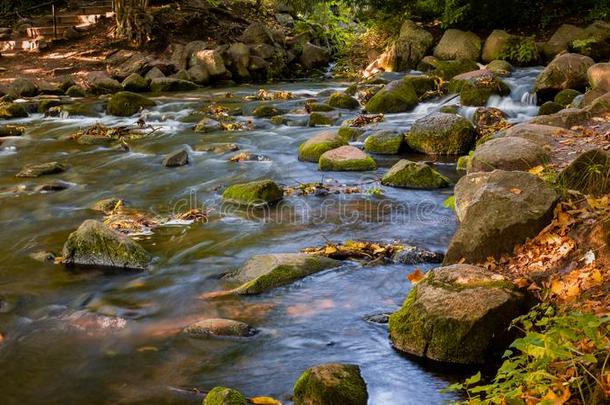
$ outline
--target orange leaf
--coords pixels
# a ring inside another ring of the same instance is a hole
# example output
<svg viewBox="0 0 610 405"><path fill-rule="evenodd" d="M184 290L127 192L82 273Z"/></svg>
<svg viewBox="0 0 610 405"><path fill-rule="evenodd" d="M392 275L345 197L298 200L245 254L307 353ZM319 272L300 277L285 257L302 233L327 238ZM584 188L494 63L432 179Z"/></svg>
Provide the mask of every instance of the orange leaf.
<svg viewBox="0 0 610 405"><path fill-rule="evenodd" d="M513 188L512 190L511 188L511 192L514 194L518 195L522 193L523 192L522 190L517 188Z"/></svg>
<svg viewBox="0 0 610 405"><path fill-rule="evenodd" d="M410 273L407 277L408 279L411 283L416 284L424 278L425 278L425 273L423 273L418 267L414 272Z"/></svg>
<svg viewBox="0 0 610 405"><path fill-rule="evenodd" d="M249 402L255 405L281 405L283 404L279 401L273 398L269 397L254 397L252 398L248 398Z"/></svg>
<svg viewBox="0 0 610 405"><path fill-rule="evenodd" d="M517 279L516 279L512 282L519 288L523 288L527 287L530 283L526 278L519 278Z"/></svg>

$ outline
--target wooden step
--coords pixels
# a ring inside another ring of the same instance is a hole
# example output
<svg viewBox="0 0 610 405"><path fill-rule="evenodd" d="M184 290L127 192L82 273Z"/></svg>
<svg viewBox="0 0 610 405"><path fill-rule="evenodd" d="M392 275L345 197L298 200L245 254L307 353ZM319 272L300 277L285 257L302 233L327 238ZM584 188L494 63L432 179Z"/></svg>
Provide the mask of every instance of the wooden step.
<svg viewBox="0 0 610 405"><path fill-rule="evenodd" d="M27 29L27 34L28 38L46 37L53 36L55 31L55 27L51 26L46 26L42 27L32 27ZM56 28L58 37L61 37L65 31L74 26L78 28L85 29L90 27L94 24L84 24L82 25L58 25Z"/></svg>
<svg viewBox="0 0 610 405"><path fill-rule="evenodd" d="M111 12L101 14L64 14L56 16L56 21L58 25L77 25L92 24L97 23L100 19L105 18L111 18L114 14ZM53 23L53 15L47 15L36 19L37 23L41 26L52 25Z"/></svg>

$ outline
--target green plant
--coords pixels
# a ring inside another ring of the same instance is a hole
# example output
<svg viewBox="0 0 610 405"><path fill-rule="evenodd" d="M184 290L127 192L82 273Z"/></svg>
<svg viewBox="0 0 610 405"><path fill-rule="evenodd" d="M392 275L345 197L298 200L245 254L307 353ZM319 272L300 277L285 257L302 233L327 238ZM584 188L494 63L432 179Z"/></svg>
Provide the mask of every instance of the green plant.
<svg viewBox="0 0 610 405"><path fill-rule="evenodd" d="M444 207L452 210L455 211L455 196L451 195L453 196L448 197L443 203Z"/></svg>
<svg viewBox="0 0 610 405"><path fill-rule="evenodd" d="M465 391L469 403L486 405L491 404L518 404L535 403L550 404L570 402L587 404L604 403L608 390L608 381L610 350L610 317L598 317L592 314L584 314L576 312L566 314L558 313L551 305L541 304L532 309L529 313L515 320L512 327L517 328L523 333L523 337L516 339L504 355L505 360L495 376L490 382L480 385L480 373L461 383L448 386L447 391Z"/></svg>
<svg viewBox="0 0 610 405"><path fill-rule="evenodd" d="M516 65L530 65L535 63L539 60L539 56L534 36L528 37L511 36L507 41L500 53L499 59L507 60L509 62Z"/></svg>

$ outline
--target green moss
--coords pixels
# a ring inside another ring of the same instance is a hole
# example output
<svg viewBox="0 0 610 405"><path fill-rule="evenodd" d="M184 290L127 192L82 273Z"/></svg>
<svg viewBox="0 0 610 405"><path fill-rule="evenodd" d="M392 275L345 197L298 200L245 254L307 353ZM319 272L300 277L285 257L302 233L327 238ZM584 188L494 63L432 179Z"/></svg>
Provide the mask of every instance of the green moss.
<svg viewBox="0 0 610 405"><path fill-rule="evenodd" d="M364 143L364 150L370 153L393 155L398 154L403 144L404 139L404 135L386 131L382 131L368 136Z"/></svg>
<svg viewBox="0 0 610 405"><path fill-rule="evenodd" d="M416 355L423 356L426 350L428 333L424 315L424 311L417 308L416 300L417 296L417 286L415 286L408 295L401 308L389 317L388 329L391 342L400 349Z"/></svg>
<svg viewBox="0 0 610 405"><path fill-rule="evenodd" d="M458 158L457 164L457 168L458 170L467 171L470 164L471 158L471 156L470 155L466 155Z"/></svg>
<svg viewBox="0 0 610 405"><path fill-rule="evenodd" d="M77 85L73 85L66 90L66 95L71 96L69 97L81 98L86 96L86 94L85 90L81 87Z"/></svg>
<svg viewBox="0 0 610 405"><path fill-rule="evenodd" d="M245 397L238 391L230 388L222 387L215 387L207 394L203 402L203 405L247 405L248 403Z"/></svg>
<svg viewBox="0 0 610 405"><path fill-rule="evenodd" d="M458 114L459 110L459 106L457 105L447 105L442 107L441 107L439 111L443 113L454 114Z"/></svg>
<svg viewBox="0 0 610 405"><path fill-rule="evenodd" d="M50 108L59 106L63 103L60 100L56 99L41 99L39 103L37 109L39 113L46 113Z"/></svg>
<svg viewBox="0 0 610 405"><path fill-rule="evenodd" d="M430 125L426 124L420 125L416 122L406 137L409 147L414 150L423 153L434 155L462 155L469 152L475 141L474 130L472 124L466 119L461 118L445 122L441 120L434 122Z"/></svg>
<svg viewBox="0 0 610 405"><path fill-rule="evenodd" d="M549 115L554 114L562 110L563 110L564 107L560 104L556 102L552 101L548 101L546 102L540 106L539 110L538 115Z"/></svg>
<svg viewBox="0 0 610 405"><path fill-rule="evenodd" d="M61 106L62 113L66 113L70 116L96 116L97 114L95 110L95 104L87 104L80 102L75 103L67 104Z"/></svg>
<svg viewBox="0 0 610 405"><path fill-rule="evenodd" d="M340 92L334 92L330 97L328 103L332 107L344 109L356 109L360 107L358 100L348 94Z"/></svg>
<svg viewBox="0 0 610 405"><path fill-rule="evenodd" d="M200 87L192 82L187 80L183 80L171 78L157 78L152 80L150 84L150 88L151 92L170 92L187 91L191 91Z"/></svg>
<svg viewBox="0 0 610 405"><path fill-rule="evenodd" d="M122 83L123 88L127 91L134 92L148 92L150 85L150 80L146 79L137 73L133 73L127 77Z"/></svg>
<svg viewBox="0 0 610 405"><path fill-rule="evenodd" d="M563 107L568 107L576 97L580 95L581 93L576 90L572 89L564 89L557 94L554 99L555 102Z"/></svg>
<svg viewBox="0 0 610 405"><path fill-rule="evenodd" d="M412 162L405 160L401 160L388 171L383 177L381 181L383 185L406 188L421 189L431 189L447 187L449 184L449 180L428 165L422 162Z"/></svg>
<svg viewBox="0 0 610 405"><path fill-rule="evenodd" d="M299 160L317 163L323 153L347 144L344 140L334 133L324 133L311 138L299 146Z"/></svg>
<svg viewBox="0 0 610 405"><path fill-rule="evenodd" d="M502 60L495 60L487 64L486 69L499 76L507 76L513 71L513 66L509 62Z"/></svg>
<svg viewBox="0 0 610 405"><path fill-rule="evenodd" d="M366 105L367 112L372 113L394 113L405 112L415 107L418 103L418 97L412 84L407 81L398 80L391 82L373 96Z"/></svg>
<svg viewBox="0 0 610 405"><path fill-rule="evenodd" d="M413 87L418 97L421 99L427 98L426 95L436 95L438 91L438 85L440 82L440 78L438 77L423 75L419 75L417 76L407 76L402 79L404 81L410 83Z"/></svg>
<svg viewBox="0 0 610 405"><path fill-rule="evenodd" d="M368 394L366 388L366 384L361 376L359 367L355 365L343 364L323 364L307 370L301 375L295 384L293 400L295 405L308 405L312 404L329 405L342 405L346 404L355 405L366 405L368 400Z"/></svg>
<svg viewBox="0 0 610 405"><path fill-rule="evenodd" d="M336 109L328 104L322 103L317 103L313 102L315 103L308 103L307 106L310 112L327 112L332 111Z"/></svg>
<svg viewBox="0 0 610 405"><path fill-rule="evenodd" d="M262 105L253 110L253 116L259 118L270 118L274 116L281 115L282 111L270 105Z"/></svg>
<svg viewBox="0 0 610 405"><path fill-rule="evenodd" d="M107 107L107 112L112 115L119 116L130 116L135 114L143 108L152 107L156 105L154 101L148 98L138 94L130 92L120 92L115 94L109 99Z"/></svg>
<svg viewBox="0 0 610 405"><path fill-rule="evenodd" d="M356 141L364 132L365 131L361 128L351 127L341 127L338 131L338 135L343 141L348 142Z"/></svg>
<svg viewBox="0 0 610 405"><path fill-rule="evenodd" d="M233 185L227 188L223 194L223 199L236 203L246 205L251 205L255 206L268 204L279 201L283 198L283 191L276 183L271 180L263 180L246 183Z"/></svg>
<svg viewBox="0 0 610 405"><path fill-rule="evenodd" d="M440 77L445 80L449 80L458 75L464 73L480 69L474 61L463 59L457 59L459 60L435 61L435 68L432 72L433 75Z"/></svg>
<svg viewBox="0 0 610 405"><path fill-rule="evenodd" d="M363 159L343 160L338 161L327 159L323 154L319 161L319 166L320 170L325 171L369 171L376 170L377 166L374 160L369 156Z"/></svg>
<svg viewBox="0 0 610 405"><path fill-rule="evenodd" d="M24 118L28 116L27 112L24 105L16 103L10 103L2 102L0 105L0 119Z"/></svg>
<svg viewBox="0 0 610 405"><path fill-rule="evenodd" d="M308 126L312 127L321 126L333 126L336 120L332 117L324 114L320 112L312 112L309 117L308 124Z"/></svg>

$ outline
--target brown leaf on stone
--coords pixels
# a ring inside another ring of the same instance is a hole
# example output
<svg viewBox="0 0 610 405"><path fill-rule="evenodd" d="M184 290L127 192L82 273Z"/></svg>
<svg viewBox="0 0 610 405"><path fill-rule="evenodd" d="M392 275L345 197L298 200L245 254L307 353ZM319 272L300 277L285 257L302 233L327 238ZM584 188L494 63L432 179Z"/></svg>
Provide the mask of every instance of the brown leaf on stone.
<svg viewBox="0 0 610 405"><path fill-rule="evenodd" d="M407 277L408 279L411 283L416 284L420 281L425 278L425 273L423 273L418 267L414 272L410 273Z"/></svg>

